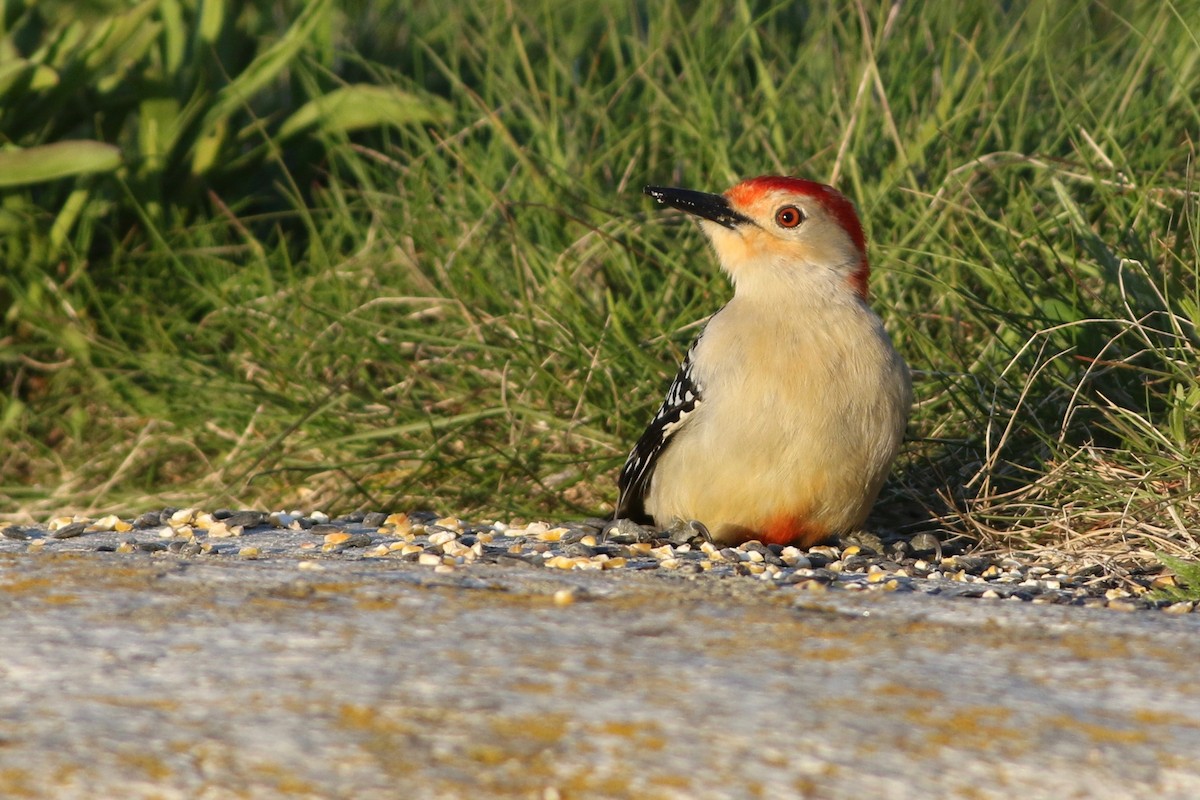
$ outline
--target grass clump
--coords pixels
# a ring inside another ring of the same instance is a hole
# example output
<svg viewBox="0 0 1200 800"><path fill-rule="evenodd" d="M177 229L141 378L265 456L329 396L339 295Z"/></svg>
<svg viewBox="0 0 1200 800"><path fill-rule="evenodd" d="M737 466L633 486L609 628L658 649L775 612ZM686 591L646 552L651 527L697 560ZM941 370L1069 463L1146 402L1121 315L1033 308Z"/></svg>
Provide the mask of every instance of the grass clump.
<svg viewBox="0 0 1200 800"><path fill-rule="evenodd" d="M1156 599L1173 602L1195 602L1200 601L1200 561L1187 560L1178 558L1157 552L1156 556L1160 562L1174 573L1175 585L1167 585L1155 590Z"/></svg>
<svg viewBox="0 0 1200 800"><path fill-rule="evenodd" d="M175 502L332 508L429 506L467 516L602 514L614 498L615 471L657 403L697 323L729 296L694 226L654 210L638 193L645 182L719 191L748 175L777 171L833 181L858 203L872 242L873 301L917 375L918 405L896 479L881 500L880 524L944 527L991 546L1146 559L1153 550L1194 553L1200 508L1200 336L1200 199L1194 179L1194 132L1200 128L1200 31L1195 3L1047 2L1013 7L837 2L814 5L700 2L567 4L469 1L444 9L372 3L334 5L248 104L227 106L244 127L196 186L221 189L177 194L168 181L149 219L129 153L140 142L100 129L87 134L122 150L125 168L5 192L7 260L39 248L55 258L29 261L0 284L10 309L3 324L0 496L14 513ZM342 86L389 86L438 113L350 127ZM261 5L255 23L285 38L296 22ZM49 144L57 136L38 128L21 145ZM196 151L172 150L186 174ZM79 208L51 234L71 197Z"/></svg>

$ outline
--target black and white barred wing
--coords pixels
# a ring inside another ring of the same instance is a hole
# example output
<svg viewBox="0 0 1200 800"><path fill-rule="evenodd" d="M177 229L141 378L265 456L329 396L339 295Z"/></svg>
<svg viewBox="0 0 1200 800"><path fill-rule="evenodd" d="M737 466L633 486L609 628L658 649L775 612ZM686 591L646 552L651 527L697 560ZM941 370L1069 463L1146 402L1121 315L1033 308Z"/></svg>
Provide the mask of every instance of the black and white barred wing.
<svg viewBox="0 0 1200 800"><path fill-rule="evenodd" d="M629 455L619 478L619 498L615 518L627 518L642 523L653 523L645 510L645 502L656 465L677 434L688 422L690 417L702 402L702 392L693 371L693 354L698 343L694 342L680 367L663 403Z"/></svg>

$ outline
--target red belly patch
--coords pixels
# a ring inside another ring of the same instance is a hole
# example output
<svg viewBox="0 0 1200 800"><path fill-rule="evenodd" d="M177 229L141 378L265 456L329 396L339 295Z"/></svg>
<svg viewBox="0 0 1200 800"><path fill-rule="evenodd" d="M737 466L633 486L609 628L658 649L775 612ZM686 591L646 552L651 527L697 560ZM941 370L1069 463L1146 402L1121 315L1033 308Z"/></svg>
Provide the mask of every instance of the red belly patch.
<svg viewBox="0 0 1200 800"><path fill-rule="evenodd" d="M793 516L775 518L769 521L759 533L759 538L766 544L791 545L801 548L807 548L826 540L830 535L829 531L822 527L815 526L802 517Z"/></svg>

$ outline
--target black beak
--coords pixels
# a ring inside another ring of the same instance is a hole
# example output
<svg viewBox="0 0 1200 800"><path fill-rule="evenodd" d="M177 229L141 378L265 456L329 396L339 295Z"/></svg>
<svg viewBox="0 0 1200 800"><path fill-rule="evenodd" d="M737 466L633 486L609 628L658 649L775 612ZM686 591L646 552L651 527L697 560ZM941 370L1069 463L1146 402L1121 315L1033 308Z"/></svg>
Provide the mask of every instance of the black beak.
<svg viewBox="0 0 1200 800"><path fill-rule="evenodd" d="M749 218L733 210L725 197L721 195L705 193L687 189L652 186L646 186L643 191L659 202L689 213L712 221L731 229L736 229L739 225L750 222Z"/></svg>

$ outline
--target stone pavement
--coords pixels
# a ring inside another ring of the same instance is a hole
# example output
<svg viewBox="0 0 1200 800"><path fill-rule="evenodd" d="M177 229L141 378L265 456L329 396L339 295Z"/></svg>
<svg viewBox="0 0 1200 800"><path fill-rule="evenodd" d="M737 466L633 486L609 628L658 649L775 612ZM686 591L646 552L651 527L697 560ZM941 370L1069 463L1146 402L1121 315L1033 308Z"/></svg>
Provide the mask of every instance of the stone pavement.
<svg viewBox="0 0 1200 800"><path fill-rule="evenodd" d="M0 797L67 798L473 798L1200 797L1200 686L1194 676L1200 652L1197 617L900 593L812 592L748 578L624 570L576 572L481 563L443 575L417 564L383 560L273 556L252 561L162 553L0 552Z"/></svg>

